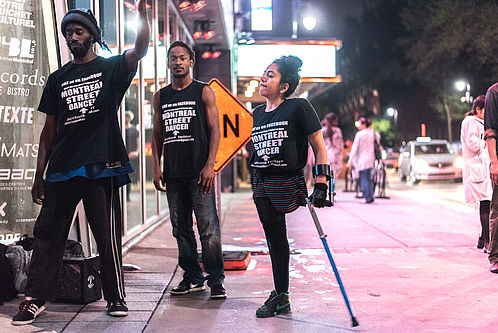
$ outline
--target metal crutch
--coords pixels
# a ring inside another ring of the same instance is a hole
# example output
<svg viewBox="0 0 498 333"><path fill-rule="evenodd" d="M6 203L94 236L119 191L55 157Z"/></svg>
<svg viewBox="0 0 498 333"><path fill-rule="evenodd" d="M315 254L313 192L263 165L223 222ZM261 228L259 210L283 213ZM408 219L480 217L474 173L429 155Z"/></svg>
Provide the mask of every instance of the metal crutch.
<svg viewBox="0 0 498 333"><path fill-rule="evenodd" d="M338 271L334 261L326 239L327 235L324 233L315 211L313 206L308 198L306 198L306 202L309 210L313 219L315 225L328 257L334 272L336 279L338 283L345 302L352 320L352 327L355 327L359 325L351 305L349 301L344 287ZM330 200L326 202L325 206L334 206L334 197L333 180L332 176L329 180L329 198Z"/></svg>

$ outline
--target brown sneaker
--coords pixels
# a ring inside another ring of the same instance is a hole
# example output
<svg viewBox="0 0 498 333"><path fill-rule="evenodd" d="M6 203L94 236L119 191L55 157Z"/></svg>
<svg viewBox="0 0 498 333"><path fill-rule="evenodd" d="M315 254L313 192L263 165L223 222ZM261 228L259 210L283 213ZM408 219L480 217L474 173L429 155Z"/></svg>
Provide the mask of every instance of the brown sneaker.
<svg viewBox="0 0 498 333"><path fill-rule="evenodd" d="M490 272L494 273L498 273L498 262L494 262L496 263L491 264L490 268Z"/></svg>

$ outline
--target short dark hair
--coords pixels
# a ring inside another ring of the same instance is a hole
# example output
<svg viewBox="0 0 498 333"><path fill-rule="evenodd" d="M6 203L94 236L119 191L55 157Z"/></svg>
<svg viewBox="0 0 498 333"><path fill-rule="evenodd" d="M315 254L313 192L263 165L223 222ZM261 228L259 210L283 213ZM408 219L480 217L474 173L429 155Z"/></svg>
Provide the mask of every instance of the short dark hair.
<svg viewBox="0 0 498 333"><path fill-rule="evenodd" d="M289 83L289 88L284 94L284 98L288 97L293 94L299 84L300 78L301 78L299 73L301 69L303 63L301 59L292 55L287 56L283 56L273 61L276 64L281 75L280 83Z"/></svg>
<svg viewBox="0 0 498 333"><path fill-rule="evenodd" d="M174 41L170 46L167 52L167 56L169 59L170 51L175 47L182 47L187 50L188 53L191 60L195 60L195 53L191 47L185 43L181 41Z"/></svg>
<svg viewBox="0 0 498 333"><path fill-rule="evenodd" d="M327 122L331 123L335 123L338 122L338 118L336 114L332 112L330 112L326 114L324 118Z"/></svg>
<svg viewBox="0 0 498 333"><path fill-rule="evenodd" d="M373 123L372 122L369 118L363 117L362 116L359 120L359 122L367 127L371 127L369 126Z"/></svg>
<svg viewBox="0 0 498 333"><path fill-rule="evenodd" d="M472 109L465 114L465 116L473 116L477 115L477 111L476 109L478 106L481 110L482 109L485 107L485 95L479 95L473 102Z"/></svg>
<svg viewBox="0 0 498 333"><path fill-rule="evenodd" d="M473 103L472 110L475 114L477 112L476 108L478 107L481 109L483 109L485 106L485 95L480 95L475 99Z"/></svg>

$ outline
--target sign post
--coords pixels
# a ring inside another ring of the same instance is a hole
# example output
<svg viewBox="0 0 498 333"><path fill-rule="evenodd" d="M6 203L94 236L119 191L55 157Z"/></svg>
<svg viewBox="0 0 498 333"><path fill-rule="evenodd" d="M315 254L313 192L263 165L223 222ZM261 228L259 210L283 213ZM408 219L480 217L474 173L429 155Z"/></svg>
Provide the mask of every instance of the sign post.
<svg viewBox="0 0 498 333"><path fill-rule="evenodd" d="M216 174L216 200L218 215L221 219L221 197L219 172L226 166L237 153L250 139L252 130L253 120L252 115L242 103L238 101L234 95L216 79L212 79L209 83L215 94L217 107L219 111L220 131L220 143L216 158L214 170ZM224 263L225 270L232 269L246 269L250 259L250 252L246 251L223 251Z"/></svg>

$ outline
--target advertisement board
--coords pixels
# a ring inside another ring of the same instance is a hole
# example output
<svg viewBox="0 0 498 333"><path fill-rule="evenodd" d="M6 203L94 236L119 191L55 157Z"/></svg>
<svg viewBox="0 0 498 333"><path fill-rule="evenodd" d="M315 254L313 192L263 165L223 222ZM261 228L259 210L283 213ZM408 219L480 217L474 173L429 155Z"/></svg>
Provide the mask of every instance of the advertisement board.
<svg viewBox="0 0 498 333"><path fill-rule="evenodd" d="M300 58L303 62L301 73L301 78L337 78L336 65L336 53L340 42L336 41L331 42L315 43L316 44L306 43L286 43L239 45L237 52L237 69L239 77L260 77L263 73L268 65L281 56L290 55L294 55Z"/></svg>
<svg viewBox="0 0 498 333"><path fill-rule="evenodd" d="M49 74L48 49L42 6L45 1L33 0L11 0L9 1L0 1L0 243L9 244L16 240L23 234L27 233L31 235L40 206L33 203L31 197L31 187L33 183L38 152L38 141L45 117L36 109ZM52 22L53 18L45 18L47 22Z"/></svg>

